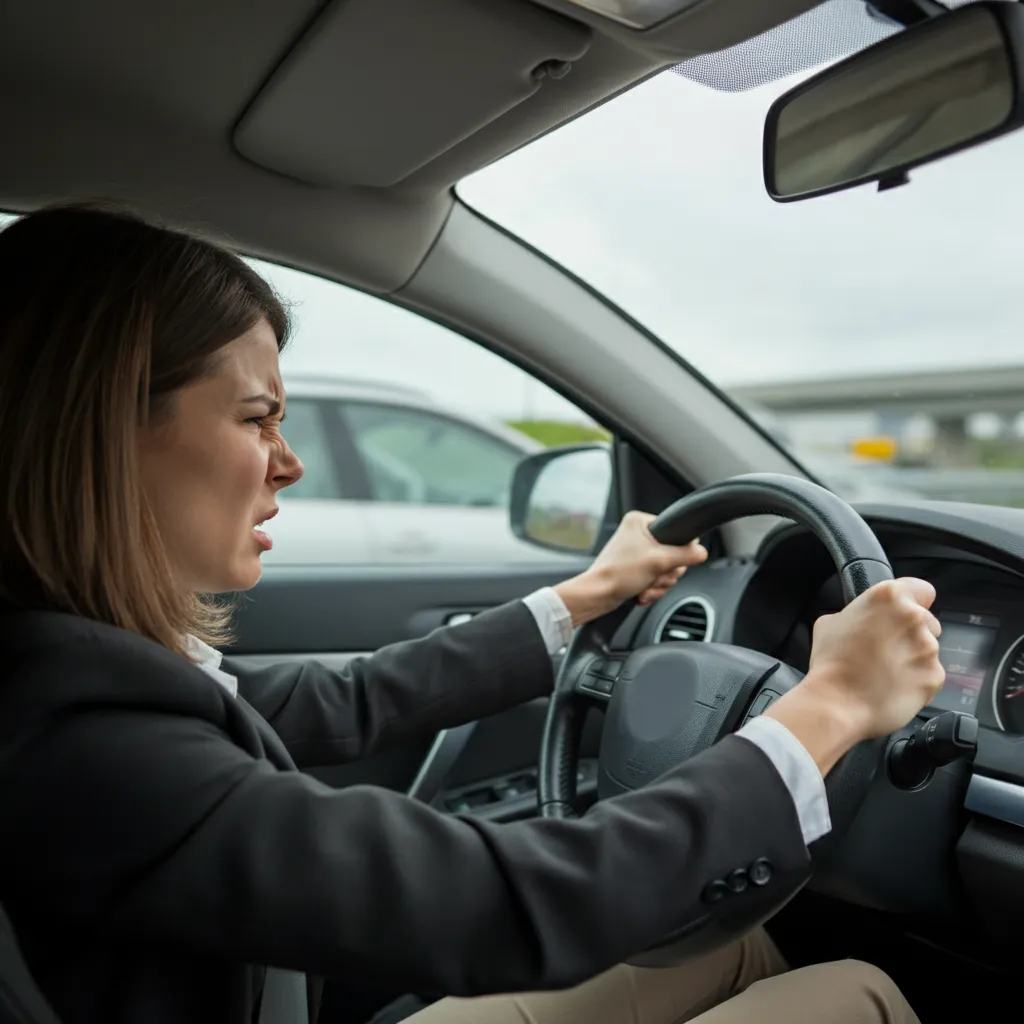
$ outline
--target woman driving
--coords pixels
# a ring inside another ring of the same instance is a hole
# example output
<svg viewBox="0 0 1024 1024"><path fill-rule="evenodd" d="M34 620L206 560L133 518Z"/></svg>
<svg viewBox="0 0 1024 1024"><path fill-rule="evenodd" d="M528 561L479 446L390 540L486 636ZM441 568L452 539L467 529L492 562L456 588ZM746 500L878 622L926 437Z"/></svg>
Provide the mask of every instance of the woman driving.
<svg viewBox="0 0 1024 1024"><path fill-rule="evenodd" d="M810 673L760 717L642 790L601 802L580 820L532 820L503 825L449 815L390 791L360 785L336 791L303 772L304 767L344 762L544 696L553 687L551 655L582 625L635 596L649 604L707 554L698 543L675 548L655 543L644 514L630 513L588 571L557 586L334 670L313 662L247 672L215 649L229 639L227 606L212 596L255 587L279 493L303 474L288 444L279 356L289 337L287 313L266 283L236 255L116 209L59 205L28 215L0 232L0 471L6 511L0 526L0 628L6 670L0 692L0 803L9 838L0 849L0 893L34 975L64 1023L302 1024L316 1019L320 982L384 977L406 991L442 995L414 1023L638 1024L917 1020L894 984L878 969L852 961L791 971L763 929L703 959L659 971L620 965L689 921L708 881L763 858L781 881L806 869L809 844L830 830L823 776L856 743L906 725L942 686L930 584L910 579L883 583L817 624Z"/></svg>

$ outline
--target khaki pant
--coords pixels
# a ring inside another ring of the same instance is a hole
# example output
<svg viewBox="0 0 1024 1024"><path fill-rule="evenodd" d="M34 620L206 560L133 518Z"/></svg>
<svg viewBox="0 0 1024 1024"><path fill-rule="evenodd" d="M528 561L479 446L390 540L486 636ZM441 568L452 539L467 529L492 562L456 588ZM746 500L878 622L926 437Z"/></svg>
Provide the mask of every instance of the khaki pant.
<svg viewBox="0 0 1024 1024"><path fill-rule="evenodd" d="M918 1019L894 983L881 970L860 961L847 960L788 971L780 952L761 928L727 949L671 969L643 969L620 965L570 990L466 999L443 999L409 1018L409 1024L676 1024L692 1021L696 1024L918 1024Z"/></svg>

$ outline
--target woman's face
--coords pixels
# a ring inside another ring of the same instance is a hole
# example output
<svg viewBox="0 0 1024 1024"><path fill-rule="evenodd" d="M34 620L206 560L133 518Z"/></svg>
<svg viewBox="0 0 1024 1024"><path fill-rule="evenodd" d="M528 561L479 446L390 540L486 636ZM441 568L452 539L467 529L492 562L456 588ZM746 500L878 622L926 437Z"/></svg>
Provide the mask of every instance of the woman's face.
<svg viewBox="0 0 1024 1024"><path fill-rule="evenodd" d="M277 492L300 479L304 467L285 442L281 432L284 404L276 338L269 324L263 321L219 351L214 369L207 377L178 391L163 421L143 430L140 445L143 484L173 567L183 584L192 591L209 593L248 589L257 583L261 574L260 555L271 547L270 537L256 527L277 513Z"/></svg>

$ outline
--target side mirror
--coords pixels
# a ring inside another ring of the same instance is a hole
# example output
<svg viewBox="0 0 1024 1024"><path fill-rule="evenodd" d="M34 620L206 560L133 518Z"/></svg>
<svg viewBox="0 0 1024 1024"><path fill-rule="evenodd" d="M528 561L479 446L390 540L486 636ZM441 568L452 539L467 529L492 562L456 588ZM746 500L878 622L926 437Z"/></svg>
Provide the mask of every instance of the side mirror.
<svg viewBox="0 0 1024 1024"><path fill-rule="evenodd" d="M906 183L911 169L1010 132L1024 125L1024 10L1019 3L982 0L920 22L828 68L776 99L767 114L764 133L764 180L769 195L778 202L806 199L877 180L880 190Z"/></svg>
<svg viewBox="0 0 1024 1024"><path fill-rule="evenodd" d="M510 510L511 529L517 537L547 549L584 555L594 552L608 520L614 518L612 461L610 446L601 444L581 444L550 449L525 458L517 465L512 482Z"/></svg>

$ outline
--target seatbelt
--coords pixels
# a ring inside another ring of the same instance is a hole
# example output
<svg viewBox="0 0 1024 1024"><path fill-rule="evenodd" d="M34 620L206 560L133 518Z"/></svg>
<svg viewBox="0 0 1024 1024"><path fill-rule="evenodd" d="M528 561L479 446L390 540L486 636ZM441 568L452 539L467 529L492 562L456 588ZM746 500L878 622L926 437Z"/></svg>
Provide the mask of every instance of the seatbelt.
<svg viewBox="0 0 1024 1024"><path fill-rule="evenodd" d="M262 994L258 1024L309 1024L306 977L304 973L276 968L267 968Z"/></svg>

